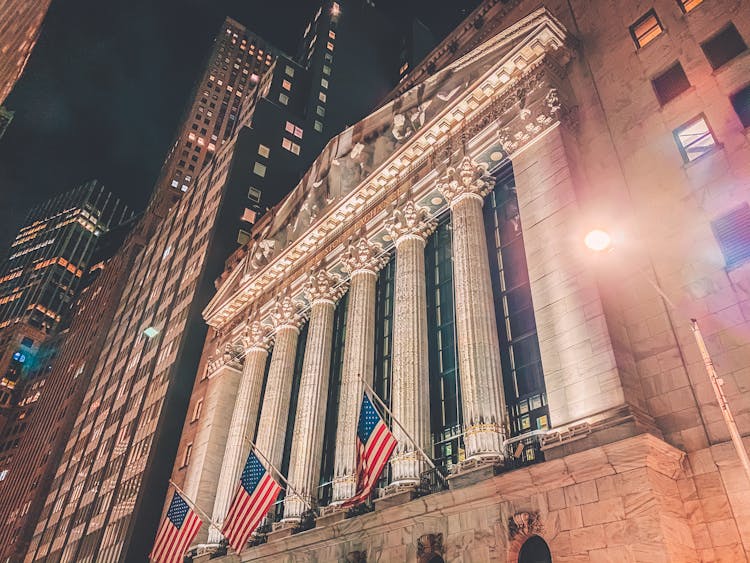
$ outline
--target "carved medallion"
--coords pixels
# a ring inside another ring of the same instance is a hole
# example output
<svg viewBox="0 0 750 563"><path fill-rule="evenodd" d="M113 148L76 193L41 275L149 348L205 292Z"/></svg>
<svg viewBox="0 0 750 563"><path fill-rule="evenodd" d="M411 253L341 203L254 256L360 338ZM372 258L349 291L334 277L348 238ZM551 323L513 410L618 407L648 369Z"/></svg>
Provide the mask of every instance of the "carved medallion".
<svg viewBox="0 0 750 563"><path fill-rule="evenodd" d="M518 537L524 537L543 533L543 528L538 510L532 512L519 512L513 515L508 521L509 538L511 542Z"/></svg>

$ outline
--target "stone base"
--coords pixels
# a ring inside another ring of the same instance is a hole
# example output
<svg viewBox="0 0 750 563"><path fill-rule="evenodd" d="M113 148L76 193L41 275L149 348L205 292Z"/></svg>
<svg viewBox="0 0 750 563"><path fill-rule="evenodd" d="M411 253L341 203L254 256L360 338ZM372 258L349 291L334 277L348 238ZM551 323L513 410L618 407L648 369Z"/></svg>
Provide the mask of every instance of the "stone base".
<svg viewBox="0 0 750 563"><path fill-rule="evenodd" d="M329 526L342 521L346 519L347 509L336 507L326 507L330 509L320 515L316 520L316 528ZM331 510L332 508L336 509Z"/></svg>
<svg viewBox="0 0 750 563"><path fill-rule="evenodd" d="M461 464L455 472L447 477L448 483L451 490L464 487L467 487L491 478L495 475L495 469L499 460L491 459L478 459L476 460L469 460Z"/></svg>
<svg viewBox="0 0 750 563"><path fill-rule="evenodd" d="M294 522L279 522L273 524L273 530L267 534L267 542L277 541L281 539L292 536L293 528L298 524Z"/></svg>
<svg viewBox="0 0 750 563"><path fill-rule="evenodd" d="M417 497L416 489L413 485L408 487L397 487L390 490L386 489L385 495L374 500L375 511L381 510L409 502Z"/></svg>

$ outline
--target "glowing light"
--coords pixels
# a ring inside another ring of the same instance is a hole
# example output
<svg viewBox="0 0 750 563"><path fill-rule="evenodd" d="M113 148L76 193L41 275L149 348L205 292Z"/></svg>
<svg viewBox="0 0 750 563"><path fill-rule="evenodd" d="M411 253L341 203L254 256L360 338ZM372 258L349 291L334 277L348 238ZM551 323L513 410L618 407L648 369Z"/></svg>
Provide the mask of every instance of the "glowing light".
<svg viewBox="0 0 750 563"><path fill-rule="evenodd" d="M612 243L611 236L606 231L598 229L594 229L587 234L584 239L585 246L594 251L599 252L609 249Z"/></svg>
<svg viewBox="0 0 750 563"><path fill-rule="evenodd" d="M146 337L150 339L154 337L159 334L159 330L153 327L150 326L144 330L143 333Z"/></svg>

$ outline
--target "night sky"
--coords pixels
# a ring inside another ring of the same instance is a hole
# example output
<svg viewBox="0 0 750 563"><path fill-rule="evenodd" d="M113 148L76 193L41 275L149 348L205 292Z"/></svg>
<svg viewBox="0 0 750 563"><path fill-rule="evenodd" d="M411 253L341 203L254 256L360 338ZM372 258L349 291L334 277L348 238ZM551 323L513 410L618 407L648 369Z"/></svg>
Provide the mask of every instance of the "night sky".
<svg viewBox="0 0 750 563"><path fill-rule="evenodd" d="M213 38L227 14L293 56L305 26L319 5L318 0L136 0L125 2L94 0L53 0L39 39L23 75L4 105L16 113L12 124L0 142L0 257L4 254L30 206L95 177L137 211L145 206L164 158L176 132L193 84L199 77ZM418 16L440 40L480 2L473 0L441 2L437 11L435 0L379 0L375 5L393 16Z"/></svg>

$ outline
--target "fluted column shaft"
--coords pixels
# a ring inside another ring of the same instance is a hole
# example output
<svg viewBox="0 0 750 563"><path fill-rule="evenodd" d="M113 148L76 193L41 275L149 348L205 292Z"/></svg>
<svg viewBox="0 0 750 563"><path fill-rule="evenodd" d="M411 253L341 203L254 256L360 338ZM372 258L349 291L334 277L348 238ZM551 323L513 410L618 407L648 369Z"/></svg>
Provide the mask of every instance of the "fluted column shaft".
<svg viewBox="0 0 750 563"><path fill-rule="evenodd" d="M260 397L268 354L267 348L262 346L254 346L246 350L243 373L239 386L230 426L213 509L212 518L219 527L223 524L243 466L251 448L245 437L253 437L258 416ZM210 543L219 542L223 536L212 525L209 529L208 537Z"/></svg>
<svg viewBox="0 0 750 563"><path fill-rule="evenodd" d="M331 344L333 329L335 302L331 300L315 301L311 307L306 349L301 376L290 462L289 480L297 494L288 492L285 500L284 521L298 521L305 510L317 501L317 489L319 481L324 432L326 407L331 359Z"/></svg>
<svg viewBox="0 0 750 563"><path fill-rule="evenodd" d="M358 376L372 384L374 365L374 328L376 287L377 273L371 270L359 270L352 274L346 321L346 337L343 358L341 390L336 440L333 491L333 502L342 501L354 496L355 488L356 452L357 445L356 438L357 420L364 387Z"/></svg>
<svg viewBox="0 0 750 563"><path fill-rule="evenodd" d="M372 385L374 366L375 322L375 306L377 273L387 261L379 246L370 243L364 238L360 238L355 244L350 241L349 256L345 261L351 276L346 323L346 335L342 365L342 376L338 415L334 466L333 503L341 502L353 496L355 492L356 481L355 477L357 442L356 432L360 407L364 390L364 386L360 377Z"/></svg>
<svg viewBox="0 0 750 563"><path fill-rule="evenodd" d="M389 233L395 241L396 251L392 351L392 410L394 417L404 426L411 440L397 423L393 425L393 432L399 443L391 460L393 486L420 484L420 473L427 468L423 457L416 449L411 438L426 452L430 451L431 440L430 429L429 369L425 262L424 254L426 237L433 232L436 224L428 215L427 209L416 206L413 201L407 201L405 205L396 210L388 226Z"/></svg>
<svg viewBox="0 0 750 563"><path fill-rule="evenodd" d="M271 358L258 428L256 443L257 448L261 453L260 459L267 458L273 466L279 467L282 460L296 353L298 343L299 327L291 325L282 325L276 329L275 342Z"/></svg>
<svg viewBox="0 0 750 563"><path fill-rule="evenodd" d="M491 179L486 176L486 167L478 165L466 157L458 169L449 169L446 181L438 187L449 202L452 215L453 249L453 272L455 292L457 343L465 433L464 438L466 458L502 458L506 413L499 346L485 230L482 209L484 197L492 186Z"/></svg>

